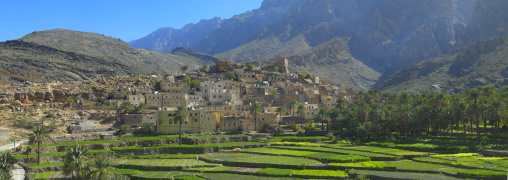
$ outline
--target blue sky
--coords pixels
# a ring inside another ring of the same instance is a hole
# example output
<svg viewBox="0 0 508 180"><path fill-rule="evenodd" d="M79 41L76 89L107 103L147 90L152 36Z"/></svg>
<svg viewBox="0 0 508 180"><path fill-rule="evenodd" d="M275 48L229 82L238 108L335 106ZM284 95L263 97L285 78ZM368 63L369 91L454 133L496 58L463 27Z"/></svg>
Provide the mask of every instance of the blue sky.
<svg viewBox="0 0 508 180"><path fill-rule="evenodd" d="M260 8L262 0L162 0L158 1L140 0L0 0L0 41L10 40L19 38L34 31L40 31L58 28L97 33L116 38L120 38L125 41L141 38L161 27L167 27L180 28L189 23L196 23L203 19L209 19L215 17L229 18L236 14L240 14L249 10Z"/></svg>

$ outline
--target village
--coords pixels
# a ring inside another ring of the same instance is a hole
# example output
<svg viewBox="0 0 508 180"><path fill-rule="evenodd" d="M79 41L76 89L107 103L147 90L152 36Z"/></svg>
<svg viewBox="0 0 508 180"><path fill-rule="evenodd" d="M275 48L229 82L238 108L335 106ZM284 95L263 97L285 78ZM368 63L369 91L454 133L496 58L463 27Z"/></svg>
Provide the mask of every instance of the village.
<svg viewBox="0 0 508 180"><path fill-rule="evenodd" d="M198 70L191 72L182 72L163 75L132 75L128 77L104 77L83 82L32 83L18 84L3 88L0 92L0 103L8 106L12 112L22 112L26 114L47 115L48 112L41 112L41 109L53 108L51 117L66 128L62 133L77 134L106 131L117 129L123 124L135 128L149 125L158 134L179 134L179 122L174 120L174 114L177 106L182 105L188 108L189 115L188 120L182 124L182 131L186 133L226 132L230 133L260 131L265 124L277 130L281 124L296 123L305 123L314 119L319 108L327 108L334 107L337 99L342 98L351 101L357 91L350 89L346 89L323 78L315 77L304 73L296 74L289 71L287 59L278 56L271 62L263 64L259 67L249 64L233 64L228 61L219 61L213 66L204 66ZM254 102L261 107L262 111L254 116L250 110ZM50 121L42 121L33 123L49 126ZM283 107L284 112L277 111L277 107Z"/></svg>

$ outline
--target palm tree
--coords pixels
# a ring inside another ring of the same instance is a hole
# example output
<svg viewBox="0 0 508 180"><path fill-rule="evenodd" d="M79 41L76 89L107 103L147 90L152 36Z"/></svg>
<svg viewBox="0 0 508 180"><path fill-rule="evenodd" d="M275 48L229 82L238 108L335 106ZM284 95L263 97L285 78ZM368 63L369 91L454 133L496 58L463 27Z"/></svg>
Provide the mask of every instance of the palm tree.
<svg viewBox="0 0 508 180"><path fill-rule="evenodd" d="M301 127L303 127L304 115L307 111L307 110L304 104L298 104L297 109L297 114L298 112L301 116Z"/></svg>
<svg viewBox="0 0 508 180"><path fill-rule="evenodd" d="M2 151L4 152L0 152L0 169L4 172L8 174L10 173L11 169L15 162L14 162L15 160L12 155L11 155L9 151Z"/></svg>
<svg viewBox="0 0 508 180"><path fill-rule="evenodd" d="M84 171L87 166L86 161L87 159L86 154L88 150L88 149L83 146L79 145L77 145L72 147L66 153L64 157L64 162L63 173L66 175L71 175L71 176L73 180L75 176L79 180L80 180L82 175L84 175Z"/></svg>
<svg viewBox="0 0 508 180"><path fill-rule="evenodd" d="M251 106L249 110L250 110L250 114L253 115L254 115L254 119L255 129L253 130L257 131L257 115L262 113L262 109L261 105L257 102L254 102Z"/></svg>
<svg viewBox="0 0 508 180"><path fill-rule="evenodd" d="M181 127L182 129L182 124L188 121L188 119L189 113L187 108L183 105L179 105L178 107L177 105L177 110L175 114L175 120L179 121L179 145L181 145L182 139L182 132Z"/></svg>
<svg viewBox="0 0 508 180"><path fill-rule="evenodd" d="M493 118L495 122L495 126L497 131L499 130L499 126L501 118L503 117L504 111L506 111L506 107L504 101L497 99L491 102L490 110L492 114Z"/></svg>
<svg viewBox="0 0 508 180"><path fill-rule="evenodd" d="M50 137L47 130L43 127L37 126L32 132L32 133L29 137L29 144L37 144L38 147L37 152L38 156L37 159L37 163L39 166L40 162L40 145L50 140Z"/></svg>
<svg viewBox="0 0 508 180"><path fill-rule="evenodd" d="M338 108L340 113L341 111L342 113L342 110L346 108L347 101L345 100L347 99L342 98L338 98L336 102L336 108Z"/></svg>
<svg viewBox="0 0 508 180"><path fill-rule="evenodd" d="M279 127L281 127L282 115L286 113L286 109L282 106L278 106L280 107L277 107L276 111L274 111L278 113L280 117L279 122Z"/></svg>
<svg viewBox="0 0 508 180"><path fill-rule="evenodd" d="M473 89L475 90L471 90L467 91L467 95L469 100L473 102L473 110L474 110L473 114L475 119L477 131L477 137L480 137L479 123L478 118L478 100L480 96L480 91L477 89Z"/></svg>
<svg viewBox="0 0 508 180"><path fill-rule="evenodd" d="M294 112L297 106L298 106L298 102L294 99L292 99L289 103L289 108L291 109L292 113L293 121L294 119Z"/></svg>
<svg viewBox="0 0 508 180"><path fill-rule="evenodd" d="M96 157L95 158L91 163L90 166L93 168L91 172L89 174L91 175L88 177L96 177L92 179L103 180L109 180L112 175L113 175L112 170L113 172L112 163L111 165L112 160L111 158L105 155L101 154Z"/></svg>
<svg viewBox="0 0 508 180"><path fill-rule="evenodd" d="M409 106L405 105L401 105L399 108L397 116L397 120L398 120L401 127L401 134L403 134L407 135L408 125L409 120L412 118L412 111Z"/></svg>
<svg viewBox="0 0 508 180"><path fill-rule="evenodd" d="M375 136L377 140L379 133L379 122L383 121L385 120L385 116L384 112L382 108L378 103L374 103L371 108L371 110L368 115L370 118L374 123Z"/></svg>
<svg viewBox="0 0 508 180"><path fill-rule="evenodd" d="M320 108L318 111L318 112L315 117L315 119L319 121L320 123L321 121L321 130L324 131L324 122L327 121L328 117L329 117L328 112L329 111L325 108Z"/></svg>

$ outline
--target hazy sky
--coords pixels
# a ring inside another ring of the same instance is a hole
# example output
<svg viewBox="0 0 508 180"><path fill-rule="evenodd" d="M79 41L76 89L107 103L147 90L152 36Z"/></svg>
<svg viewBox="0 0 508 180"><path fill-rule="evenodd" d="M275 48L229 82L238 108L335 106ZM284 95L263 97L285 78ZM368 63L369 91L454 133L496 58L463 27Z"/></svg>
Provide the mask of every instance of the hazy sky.
<svg viewBox="0 0 508 180"><path fill-rule="evenodd" d="M58 28L97 33L116 38L120 38L125 41L141 38L161 27L167 27L180 28L189 23L196 23L203 19L209 19L215 17L229 18L236 14L240 14L249 10L260 8L262 0L160 0L156 1L152 0L0 0L0 41L10 40L19 38L34 31L40 31Z"/></svg>

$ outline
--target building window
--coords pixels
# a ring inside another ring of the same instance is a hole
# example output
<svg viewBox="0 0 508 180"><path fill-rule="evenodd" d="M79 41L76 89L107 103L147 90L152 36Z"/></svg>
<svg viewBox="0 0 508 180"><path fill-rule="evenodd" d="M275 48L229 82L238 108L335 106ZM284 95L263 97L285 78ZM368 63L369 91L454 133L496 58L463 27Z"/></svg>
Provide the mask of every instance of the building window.
<svg viewBox="0 0 508 180"><path fill-rule="evenodd" d="M216 95L213 95L213 98L216 98Z"/></svg>
<svg viewBox="0 0 508 180"><path fill-rule="evenodd" d="M159 120L159 124L162 124L162 120Z"/></svg>
<svg viewBox="0 0 508 180"><path fill-rule="evenodd" d="M219 98L222 98L222 95L219 95Z"/></svg>
<svg viewBox="0 0 508 180"><path fill-rule="evenodd" d="M197 119L195 119L195 122L197 122Z"/></svg>
<svg viewBox="0 0 508 180"><path fill-rule="evenodd" d="M195 116L198 116L198 113L195 113Z"/></svg>

